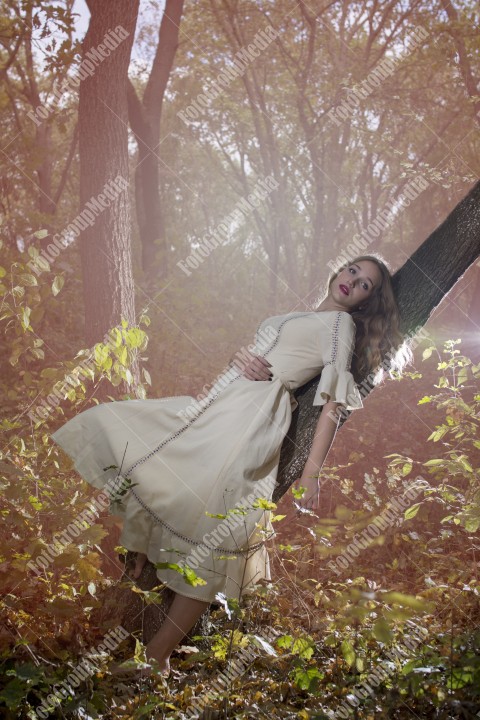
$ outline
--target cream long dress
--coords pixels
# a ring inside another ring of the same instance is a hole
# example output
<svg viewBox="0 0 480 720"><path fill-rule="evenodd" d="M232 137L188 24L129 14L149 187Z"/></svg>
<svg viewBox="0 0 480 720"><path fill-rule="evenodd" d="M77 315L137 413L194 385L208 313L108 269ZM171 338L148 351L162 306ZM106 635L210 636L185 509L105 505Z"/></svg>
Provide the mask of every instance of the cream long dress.
<svg viewBox="0 0 480 720"><path fill-rule="evenodd" d="M324 405L330 398L352 410L364 407L350 368L355 339L355 322L346 311L311 311L269 317L258 326L253 353L267 357L274 377L271 381L250 381L239 370L231 368L217 378L208 396L200 404L188 395L156 399L118 401L101 404L82 412L62 426L51 436L74 461L74 467L89 484L107 492L111 513L124 518L120 543L129 550L145 553L152 563L173 563L177 568L157 568L158 579L181 595L212 602L218 593L237 599L262 579L271 579L265 540L272 534L269 509L261 506L261 499L270 500L275 485L282 442L288 430L296 403L292 392L322 372L312 405Z"/></svg>

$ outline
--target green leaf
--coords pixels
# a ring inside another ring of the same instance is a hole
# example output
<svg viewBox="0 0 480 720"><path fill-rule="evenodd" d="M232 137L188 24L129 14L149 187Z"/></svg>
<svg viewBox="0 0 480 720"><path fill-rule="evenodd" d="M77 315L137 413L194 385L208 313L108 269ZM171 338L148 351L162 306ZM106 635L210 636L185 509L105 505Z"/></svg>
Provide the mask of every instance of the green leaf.
<svg viewBox="0 0 480 720"><path fill-rule="evenodd" d="M353 647L349 641L345 639L341 644L341 651L344 658L350 668L354 664L356 655Z"/></svg>
<svg viewBox="0 0 480 720"><path fill-rule="evenodd" d="M52 285L52 292L54 296L58 295L64 284L65 280L63 276L61 275L57 275L54 279Z"/></svg>
<svg viewBox="0 0 480 720"><path fill-rule="evenodd" d="M31 308L27 307L23 307L21 311L21 319L20 317L21 324L24 330L31 327L30 324L30 320Z"/></svg>
<svg viewBox="0 0 480 720"><path fill-rule="evenodd" d="M0 692L0 700L3 700L4 702L10 710L16 710L19 706L26 695L28 691L27 685L19 679L15 678L8 683Z"/></svg>
<svg viewBox="0 0 480 720"><path fill-rule="evenodd" d="M161 563L154 563L155 568L160 569L169 569L174 570L179 573L183 575L183 569L179 564L175 563L159 562Z"/></svg>
<svg viewBox="0 0 480 720"><path fill-rule="evenodd" d="M119 360L119 361L122 365L126 365L127 363L128 355L128 351L126 346L122 346L118 348L117 352L117 356Z"/></svg>
<svg viewBox="0 0 480 720"><path fill-rule="evenodd" d="M183 573L185 581L190 585L194 587L205 585L207 584L204 579L199 577L192 568L186 566Z"/></svg>
<svg viewBox="0 0 480 720"><path fill-rule="evenodd" d="M142 371L146 381L148 385L152 386L151 377L148 371L144 368L142 368Z"/></svg>
<svg viewBox="0 0 480 720"><path fill-rule="evenodd" d="M474 472L473 468L466 457L466 456L462 455L457 458L457 460L463 469L470 473Z"/></svg>
<svg viewBox="0 0 480 720"><path fill-rule="evenodd" d="M374 637L380 641L386 644L390 642L393 637L388 623L385 618L379 618L375 623L372 630Z"/></svg>
<svg viewBox="0 0 480 720"><path fill-rule="evenodd" d="M40 510L43 508L43 504L39 501L37 497L30 495L28 499L30 503L35 510Z"/></svg>
<svg viewBox="0 0 480 720"><path fill-rule="evenodd" d="M158 569L168 569L173 570L177 572L183 576L185 581L190 585L194 587L201 585L206 585L206 581L201 578L197 576L193 569L187 566L182 566L176 563L155 563L154 566Z"/></svg>
<svg viewBox="0 0 480 720"><path fill-rule="evenodd" d="M257 498L254 502L252 506L254 508L268 510L272 510L276 509L277 505L275 503L264 498Z"/></svg>
<svg viewBox="0 0 480 720"><path fill-rule="evenodd" d="M411 519L416 516L420 507L423 503L417 503L406 509L404 513L404 517L406 520Z"/></svg>
<svg viewBox="0 0 480 720"><path fill-rule="evenodd" d="M292 649L292 653L296 654L303 659L309 660L312 656L314 651L314 647L313 642L310 638L300 638L295 638Z"/></svg>
<svg viewBox="0 0 480 720"><path fill-rule="evenodd" d="M413 596L394 591L382 593L382 599L389 604L397 604L417 610L430 612L432 608L431 604L423 599Z"/></svg>
<svg viewBox="0 0 480 720"><path fill-rule="evenodd" d="M353 517L354 511L349 508L345 506L340 504L335 507L334 513L336 518L343 521L346 521Z"/></svg>
<svg viewBox="0 0 480 720"><path fill-rule="evenodd" d="M476 533L478 529L480 526L480 517L475 517L477 518L468 518L465 522L465 528L467 532Z"/></svg>
<svg viewBox="0 0 480 720"><path fill-rule="evenodd" d="M295 499L299 499L302 498L306 490L306 488L307 487L301 486L297 489L293 487L292 486L291 491Z"/></svg>
<svg viewBox="0 0 480 720"><path fill-rule="evenodd" d="M316 685L316 681L320 680L325 676L315 667L309 668L306 670L300 667L296 667L293 671L294 680L296 684L300 689L308 691Z"/></svg>
<svg viewBox="0 0 480 720"><path fill-rule="evenodd" d="M24 274L21 274L19 279L22 281L25 286L34 286L38 285L37 279L34 275L26 273L22 273Z"/></svg>
<svg viewBox="0 0 480 720"><path fill-rule="evenodd" d="M290 635L284 635L276 639L276 643L279 648L289 649L292 646L293 642L293 637Z"/></svg>
<svg viewBox="0 0 480 720"><path fill-rule="evenodd" d="M466 367L462 368L461 368L457 376L457 384L460 385L464 385L468 378L468 371Z"/></svg>

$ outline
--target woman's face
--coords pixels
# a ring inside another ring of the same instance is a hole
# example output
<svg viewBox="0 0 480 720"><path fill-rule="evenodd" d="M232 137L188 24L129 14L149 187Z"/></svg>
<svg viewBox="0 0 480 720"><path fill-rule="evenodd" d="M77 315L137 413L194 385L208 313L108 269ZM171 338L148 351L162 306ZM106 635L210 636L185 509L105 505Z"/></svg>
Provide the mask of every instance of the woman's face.
<svg viewBox="0 0 480 720"><path fill-rule="evenodd" d="M381 281L381 273L376 263L369 260L361 260L357 262L353 262L343 269L330 285L330 292L334 300L342 306L348 311L354 310L371 296L374 289L380 285Z"/></svg>

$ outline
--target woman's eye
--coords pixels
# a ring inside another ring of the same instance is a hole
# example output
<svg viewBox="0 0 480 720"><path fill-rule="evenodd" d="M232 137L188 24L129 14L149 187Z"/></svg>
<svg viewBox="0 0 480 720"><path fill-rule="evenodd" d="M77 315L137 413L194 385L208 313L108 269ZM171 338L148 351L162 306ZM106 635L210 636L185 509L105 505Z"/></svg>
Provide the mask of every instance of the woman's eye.
<svg viewBox="0 0 480 720"><path fill-rule="evenodd" d="M362 286L364 290L368 290L368 283L363 282ZM355 268L348 268L348 271L351 272L355 273L357 272Z"/></svg>
<svg viewBox="0 0 480 720"><path fill-rule="evenodd" d="M364 282L362 286L365 290L368 290L368 283ZM349 270L351 272L356 273L356 269L352 267L350 267Z"/></svg>

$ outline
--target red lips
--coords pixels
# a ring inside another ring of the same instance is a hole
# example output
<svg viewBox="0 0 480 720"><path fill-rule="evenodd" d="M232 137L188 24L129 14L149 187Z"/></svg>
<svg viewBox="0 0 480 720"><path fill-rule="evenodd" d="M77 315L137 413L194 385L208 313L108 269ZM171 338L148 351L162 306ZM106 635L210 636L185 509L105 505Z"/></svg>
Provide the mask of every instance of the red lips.
<svg viewBox="0 0 480 720"><path fill-rule="evenodd" d="M340 285L339 286L340 290L346 295L349 295L349 290L347 286L342 284Z"/></svg>

